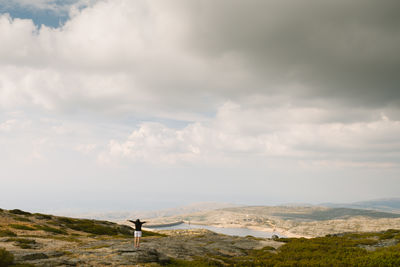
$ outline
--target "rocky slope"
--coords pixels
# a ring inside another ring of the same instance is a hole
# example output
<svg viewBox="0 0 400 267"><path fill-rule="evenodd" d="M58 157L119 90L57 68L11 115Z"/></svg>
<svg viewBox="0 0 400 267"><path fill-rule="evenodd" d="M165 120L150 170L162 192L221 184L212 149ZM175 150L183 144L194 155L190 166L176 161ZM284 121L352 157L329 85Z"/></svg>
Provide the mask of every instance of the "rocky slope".
<svg viewBox="0 0 400 267"><path fill-rule="evenodd" d="M199 255L207 255L211 258L245 256L250 250L262 248L266 246L279 248L283 243L268 239L260 239L249 237L236 237L221 235L205 230L187 230L165 231L161 233L145 232L140 249L133 249L132 228L104 221L77 219L40 214L33 214L17 210L0 210L0 247L13 254L16 263L33 264L37 266L157 266L161 264L172 264L174 259L191 260Z"/></svg>

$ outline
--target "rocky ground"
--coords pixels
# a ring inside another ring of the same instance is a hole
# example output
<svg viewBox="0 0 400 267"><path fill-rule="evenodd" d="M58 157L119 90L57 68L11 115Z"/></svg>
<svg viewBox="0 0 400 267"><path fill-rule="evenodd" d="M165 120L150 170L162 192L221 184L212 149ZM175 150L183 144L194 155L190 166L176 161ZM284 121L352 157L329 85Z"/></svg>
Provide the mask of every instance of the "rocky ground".
<svg viewBox="0 0 400 267"><path fill-rule="evenodd" d="M217 234L206 230L178 230L167 233L171 236L163 237L143 237L141 248L137 249L133 248L133 240L126 238L79 238L78 241L71 241L57 240L40 237L29 237L30 240L34 240L35 244L31 248L25 249L20 248L16 242L8 242L6 238L0 238L0 246L13 253L17 262L22 262L34 264L37 266L127 266L146 263L150 265L167 264L171 258L190 260L197 255L224 256L246 256L246 250L253 249L259 249L265 246L279 247L282 243L270 240L234 237Z"/></svg>
<svg viewBox="0 0 400 267"><path fill-rule="evenodd" d="M126 227L107 222L72 219L46 215L30 214L15 214L10 211L1 210L0 215L0 247L14 254L16 263L34 264L36 266L155 266L171 264L171 259L193 260L197 255L207 255L211 258L221 256L228 257L245 256L248 250L259 249L268 246L276 248L284 244L273 240L248 237L236 237L217 234L210 231L199 229L164 231L160 234L145 232L139 249L133 248L133 239L130 230ZM116 233L110 229L119 229Z"/></svg>

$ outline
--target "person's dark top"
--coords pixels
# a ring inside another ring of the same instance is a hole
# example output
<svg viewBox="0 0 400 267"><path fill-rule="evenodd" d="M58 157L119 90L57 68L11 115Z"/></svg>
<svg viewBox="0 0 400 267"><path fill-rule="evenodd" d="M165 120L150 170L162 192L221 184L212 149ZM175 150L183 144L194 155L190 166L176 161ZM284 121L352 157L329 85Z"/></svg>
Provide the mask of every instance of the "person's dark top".
<svg viewBox="0 0 400 267"><path fill-rule="evenodd" d="M139 219L135 221L129 220L129 221L135 224L135 231L141 231L141 228L144 223L146 223L145 221L143 222L142 223Z"/></svg>

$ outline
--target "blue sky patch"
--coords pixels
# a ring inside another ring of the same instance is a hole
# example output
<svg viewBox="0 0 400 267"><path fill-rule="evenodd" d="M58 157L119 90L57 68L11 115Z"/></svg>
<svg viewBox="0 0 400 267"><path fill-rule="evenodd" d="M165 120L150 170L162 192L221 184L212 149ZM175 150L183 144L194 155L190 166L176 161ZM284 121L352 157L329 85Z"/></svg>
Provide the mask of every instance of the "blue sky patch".
<svg viewBox="0 0 400 267"><path fill-rule="evenodd" d="M35 25L39 26L44 25L55 28L60 26L64 24L69 18L68 13L61 14L52 10L26 10L18 7L11 9L4 10L6 9L0 9L1 14L8 13L12 18L31 19Z"/></svg>
<svg viewBox="0 0 400 267"><path fill-rule="evenodd" d="M32 4L26 3L21 3L10 1L4 1L0 0L0 14L8 13L13 18L30 19L39 27L42 25L55 28L62 26L69 18L69 9L73 4L77 3L77 0L68 0L64 1L58 0L54 1L50 1L46 4L43 4L40 6L34 2ZM79 6L79 8L84 8L84 6Z"/></svg>

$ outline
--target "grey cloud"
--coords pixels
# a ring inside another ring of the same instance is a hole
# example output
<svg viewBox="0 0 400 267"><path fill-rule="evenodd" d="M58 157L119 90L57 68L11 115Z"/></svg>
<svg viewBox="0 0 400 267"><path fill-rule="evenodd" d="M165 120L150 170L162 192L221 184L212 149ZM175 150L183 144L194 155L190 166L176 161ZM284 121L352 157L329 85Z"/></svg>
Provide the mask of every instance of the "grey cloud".
<svg viewBox="0 0 400 267"><path fill-rule="evenodd" d="M400 68L400 31L400 18L397 11L400 7L400 3L396 1L268 1L249 0L251 1L209 1L193 2L183 1L178 4L185 6L180 10L190 21L187 42L188 47L194 48L197 53L214 58L229 54L237 54L250 71L259 75L264 83L258 87L252 89L256 92L275 91L293 95L297 97L326 97L354 104L381 106L390 103L400 104L400 76L398 72ZM287 84L299 84L304 85L296 89L287 89Z"/></svg>
<svg viewBox="0 0 400 267"><path fill-rule="evenodd" d="M141 2L119 1L102 1L75 16L62 28L55 30L43 28L33 35L34 27L27 25L25 30L15 36L3 37L4 49L0 56L4 65L12 65L19 70L14 73L33 73L31 80L42 82L42 77L56 77L46 91L36 82L33 89L29 87L33 82L22 84L18 91L35 92L36 103L55 109L65 106L73 110L79 105L91 110L102 110L133 111L151 116L169 113L212 113L223 103L229 100L245 105L254 105L253 98L259 99L259 106L271 105L269 98L278 99L276 106L288 103L299 106L333 106L337 109L347 108L368 109L374 112L389 105L391 109L397 110L400 103L400 76L396 74L400 68L400 34L397 30L400 24L397 14L398 1L377 2L373 1L257 1L183 1L179 0L164 2L150 0ZM23 25L30 22L8 22L3 18L3 24ZM23 79L11 80L11 74L6 77L13 86ZM93 85L94 80L101 80L100 84ZM391 112L398 119L398 112ZM15 33L21 27L13 27Z"/></svg>

